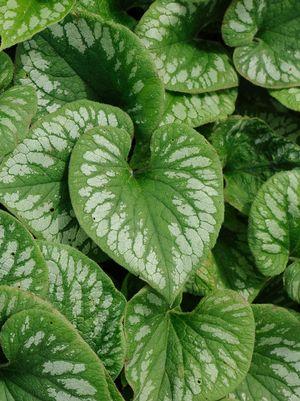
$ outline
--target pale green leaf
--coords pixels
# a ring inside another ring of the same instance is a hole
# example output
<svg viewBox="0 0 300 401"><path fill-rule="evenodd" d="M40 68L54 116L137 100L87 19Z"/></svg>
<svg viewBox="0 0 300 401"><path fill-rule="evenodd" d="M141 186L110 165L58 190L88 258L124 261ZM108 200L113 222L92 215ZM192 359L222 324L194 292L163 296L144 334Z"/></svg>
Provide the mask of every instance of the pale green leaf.
<svg viewBox="0 0 300 401"><path fill-rule="evenodd" d="M41 241L39 243L49 271L50 284L48 298L54 307L66 316L69 321L76 327L83 338L97 354L110 374L115 377L119 374L124 362L124 344L122 322L125 306L125 300L121 293L116 290L111 280L101 269L97 264L72 247Z"/></svg>
<svg viewBox="0 0 300 401"><path fill-rule="evenodd" d="M69 174L70 195L75 213L82 227L95 242L111 257L134 274L139 276L159 292L171 303L181 290L190 273L206 256L209 249L214 245L223 217L223 202L221 166L214 149L200 134L185 125L174 124L163 126L154 132L151 142L151 155L140 170L132 170L127 161L131 145L131 139L125 130L114 128L100 128L92 130L81 137L72 152Z"/></svg>
<svg viewBox="0 0 300 401"><path fill-rule="evenodd" d="M226 44L236 48L233 57L235 66L240 74L247 79L257 85L269 88L286 88L300 85L300 43L299 39L300 31L300 2L297 0L278 0L274 1L270 0L233 0L225 15L222 28L223 37Z"/></svg>
<svg viewBox="0 0 300 401"><path fill-rule="evenodd" d="M14 217L3 211L0 211L0 285L8 285L30 291L41 296L46 296L48 289L48 270L38 246L30 234Z"/></svg>
<svg viewBox="0 0 300 401"><path fill-rule="evenodd" d="M300 112L300 88L294 88L282 89L278 90L274 90L270 91L270 94L281 103L286 107L292 110Z"/></svg>
<svg viewBox="0 0 300 401"><path fill-rule="evenodd" d="M300 343L299 338L300 322L285 309L271 305L253 305L253 309L256 326L256 336L253 357L250 370L246 378L233 394L230 394L230 400L239 401L299 401L300 375Z"/></svg>
<svg viewBox="0 0 300 401"><path fill-rule="evenodd" d="M135 393L135 401L143 401L187 400L194 401L215 400L224 396L235 388L244 378L250 365L254 342L254 320L250 306L239 295L232 291L219 291L203 299L197 307L190 313L183 313L177 308L169 309L166 303L149 289L144 289L129 301L125 319L125 329L128 342L128 361L125 367L126 376Z"/></svg>
<svg viewBox="0 0 300 401"><path fill-rule="evenodd" d="M46 28L48 25L53 24L64 18L71 10L76 0L63 0L59 1L53 0L44 1L34 0L1 0L0 5L0 24L1 50L12 46L17 43L28 39L38 32Z"/></svg>
<svg viewBox="0 0 300 401"><path fill-rule="evenodd" d="M119 106L130 114L138 130L139 139L148 139L161 120L164 102L164 91L150 56L138 39L133 33L123 26L104 21L92 15L79 15L67 16L62 22L51 27L19 47L18 56L19 83L30 83L36 87L39 98L39 111L43 113L55 111L62 105L71 101L87 98Z"/></svg>
<svg viewBox="0 0 300 401"><path fill-rule="evenodd" d="M284 271L290 257L300 257L300 251L299 233L300 227L300 170L296 169L292 171L281 172L274 175L261 187L252 205L249 218L249 245L254 256L257 267L264 275L269 276L277 275Z"/></svg>
<svg viewBox="0 0 300 401"><path fill-rule="evenodd" d="M67 179L69 160L72 149L77 139L88 129L94 126L105 125L124 127L132 134L133 128L129 118L124 112L114 107L85 100L81 100L67 105L56 112L52 113L41 119L32 127L28 138L18 145L11 155L6 158L0 167L0 201L27 226L30 231L37 237L52 241L65 243L79 248L85 253L91 253L95 247L85 233L80 227L74 215L69 198Z"/></svg>
<svg viewBox="0 0 300 401"><path fill-rule="evenodd" d="M289 140L275 134L268 125L259 119L233 116L216 125L211 135L211 142L216 149L223 164L223 171L226 183L225 188L225 200L234 207L243 213L248 214L252 203L259 189L263 183L277 171L288 170L300 166L300 147Z"/></svg>
<svg viewBox="0 0 300 401"><path fill-rule="evenodd" d="M2 286L0 291L1 303L0 315L1 325L0 337L2 356L8 361L0 365L0 389L7 394L8 400L19 401L48 401L59 400L82 401L112 401L109 391L104 368L99 359L65 318L53 309L44 301L28 293L8 287Z"/></svg>
<svg viewBox="0 0 300 401"><path fill-rule="evenodd" d="M161 125L175 122L178 123L184 123L192 127L196 127L219 120L223 119L234 112L237 95L237 90L233 88L227 90L215 92L205 93L197 95L192 95L169 92L166 93L165 107Z"/></svg>
<svg viewBox="0 0 300 401"><path fill-rule="evenodd" d="M222 5L222 1L198 0L192 2L185 0L171 2L167 0L156 0L144 14L136 28L136 32L147 49L151 50L157 70L167 89L173 91L195 94L219 90L237 86L238 82L237 76L223 47L219 43L196 39L198 31L214 19L218 11L218 7Z"/></svg>
<svg viewBox="0 0 300 401"><path fill-rule="evenodd" d="M3 157L12 152L15 148L28 134L29 127L34 116L35 116L37 109L37 97L33 88L29 86L14 86L0 94L0 141L1 145L0 150L0 161L2 161Z"/></svg>
<svg viewBox="0 0 300 401"><path fill-rule="evenodd" d="M284 273L284 283L285 289L292 300L298 303L300 303L300 261L296 260L287 267Z"/></svg>
<svg viewBox="0 0 300 401"><path fill-rule="evenodd" d="M4 52L0 52L0 90L1 90L7 87L11 82L13 78L14 68L13 62L12 61L8 55Z"/></svg>

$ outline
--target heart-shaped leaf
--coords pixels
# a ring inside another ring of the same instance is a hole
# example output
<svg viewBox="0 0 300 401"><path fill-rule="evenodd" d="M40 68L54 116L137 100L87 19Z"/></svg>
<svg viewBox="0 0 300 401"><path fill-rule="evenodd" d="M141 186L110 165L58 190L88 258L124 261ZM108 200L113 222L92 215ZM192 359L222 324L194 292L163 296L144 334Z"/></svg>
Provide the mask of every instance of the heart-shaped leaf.
<svg viewBox="0 0 300 401"><path fill-rule="evenodd" d="M130 114L137 127L139 136L148 138L160 122L164 104L164 92L163 87L148 53L135 35L123 26L104 21L94 16L84 16L80 14L66 17L62 22L51 27L19 47L18 58L20 82L35 85L39 98L39 108L42 113L54 111L64 104L71 101L85 98L101 100L106 103L115 104Z"/></svg>
<svg viewBox="0 0 300 401"><path fill-rule="evenodd" d="M39 120L30 131L29 137L19 144L11 155L5 159L0 169L0 201L14 214L19 217L36 237L68 244L79 248L85 253L91 253L93 245L79 225L74 215L69 198L67 179L67 174L70 155L75 142L87 129L100 125L108 125L124 127L132 134L133 128L132 123L125 113L114 107L85 100L69 104L59 110Z"/></svg>
<svg viewBox="0 0 300 401"><path fill-rule="evenodd" d="M294 88L282 89L278 90L274 90L270 91L270 94L281 103L286 107L295 111L300 111L300 88Z"/></svg>
<svg viewBox="0 0 300 401"><path fill-rule="evenodd" d="M297 401L300 396L299 392L300 384L300 343L299 338L300 322L289 312L282 308L271 305L252 305L256 326L256 336L253 357L250 369L245 380L232 395L230 394L229 399L235 401L255 401L259 400L270 401Z"/></svg>
<svg viewBox="0 0 300 401"><path fill-rule="evenodd" d="M28 231L13 217L4 211L0 211L0 281L1 285L8 285L30 291L41 296L46 296L48 289L48 271L44 260L38 246Z"/></svg>
<svg viewBox="0 0 300 401"><path fill-rule="evenodd" d="M197 0L192 3L188 0L175 1L163 0L156 0L143 16L137 26L136 31L146 48L150 50L154 58L154 61L160 76L168 90L194 94L235 87L238 83L237 76L224 49L217 43L196 39L197 32L215 18L218 11L218 7L222 7L222 1L205 1Z"/></svg>
<svg viewBox="0 0 300 401"><path fill-rule="evenodd" d="M234 0L225 15L222 28L223 37L226 44L230 46L236 47L233 58L235 66L241 75L255 84L261 86L269 88L286 88L300 85L300 44L299 40L300 30L300 4L298 0L280 1L245 0Z"/></svg>
<svg viewBox="0 0 300 401"><path fill-rule="evenodd" d="M8 55L4 52L0 52L0 90L1 90L7 87L11 82L13 78L14 68L14 67L13 63Z"/></svg>
<svg viewBox="0 0 300 401"><path fill-rule="evenodd" d="M186 287L188 291L196 295L206 295L217 289L230 289L234 290L244 297L248 302L252 302L266 283L266 278L259 273L256 268L254 259L248 245L247 234L248 227L247 222L239 221L239 228L234 227L232 220L227 216L218 238L217 242L210 256L205 263L200 266L196 273L192 275Z"/></svg>
<svg viewBox="0 0 300 401"><path fill-rule="evenodd" d="M292 300L298 303L300 303L300 261L298 260L290 264L286 269L284 273L284 283L285 289L289 296Z"/></svg>
<svg viewBox="0 0 300 401"><path fill-rule="evenodd" d="M148 289L142 289L128 304L125 320L125 329L128 342L128 361L125 367L126 376L135 393L135 400L162 401L167 400L189 400L194 401L215 400L220 398L236 387L246 375L250 365L254 342L254 320L250 306L236 293L232 291L219 291L203 299L197 307L191 313L183 313L177 308L170 309L163 299L156 295Z"/></svg>
<svg viewBox="0 0 300 401"><path fill-rule="evenodd" d="M151 156L142 169L134 171L129 167L127 160L131 145L131 139L125 130L111 127L94 129L82 136L73 150L70 163L69 178L70 193L73 207L80 223L89 236L110 256L120 264L146 281L171 303L180 291L192 270L205 258L209 249L214 245L223 216L222 178L219 161L213 148L199 133L184 125L165 125L154 132L151 142Z"/></svg>
<svg viewBox="0 0 300 401"><path fill-rule="evenodd" d="M175 122L178 123L183 123L192 127L196 127L222 119L233 113L235 108L235 103L237 95L237 90L234 88L216 92L205 93L197 95L192 95L169 92L166 93L165 107L161 125Z"/></svg>
<svg viewBox="0 0 300 401"><path fill-rule="evenodd" d="M0 287L1 305L0 315L1 321L0 337L2 362L0 366L0 389L6 396L8 401L20 400L29 401L46 401L61 400L84 401L112 401L106 378L105 371L101 362L68 321L45 302L28 293L8 287Z"/></svg>
<svg viewBox="0 0 300 401"><path fill-rule="evenodd" d="M48 267L50 284L48 296L49 301L76 327L81 335L100 358L111 375L115 377L119 374L124 362L124 343L122 325L121 321L123 317L125 306L125 300L121 293L116 290L111 280L100 268L97 264L72 247L40 241L40 246Z"/></svg>
<svg viewBox="0 0 300 401"><path fill-rule="evenodd" d="M292 171L281 172L274 175L261 187L252 205L249 218L249 245L254 256L257 267L264 275L269 276L277 275L284 271L288 262L290 256L295 257L300 257L299 239L300 219L300 170L296 169Z"/></svg>
<svg viewBox="0 0 300 401"><path fill-rule="evenodd" d="M0 15L1 13L0 24L1 50L12 46L17 43L28 39L36 33L44 29L49 25L57 22L66 16L72 8L76 0L62 0L59 2L55 0L42 1L36 0L10 0L6 1L1 1L0 8Z"/></svg>
<svg viewBox="0 0 300 401"><path fill-rule="evenodd" d="M33 88L29 86L15 86L0 94L0 141L1 145L0 150L0 161L2 161L3 157L7 155L13 151L19 142L20 143L28 134L29 126L37 110L37 97Z"/></svg>
<svg viewBox="0 0 300 401"><path fill-rule="evenodd" d="M227 202L243 213L248 214L252 203L259 189L263 183L277 171L285 170L300 166L300 146L299 146L284 138L274 134L270 127L261 120L254 118L253 119L237 117L232 117L216 125L211 137L211 142L216 149L223 163L223 171L226 182L225 193L225 198Z"/></svg>
<svg viewBox="0 0 300 401"><path fill-rule="evenodd" d="M125 0L79 0L77 3L77 9L93 13L100 16L104 19L109 21L113 21L126 26L132 29L136 25L136 21L133 17L129 16L126 12L126 4L123 4Z"/></svg>

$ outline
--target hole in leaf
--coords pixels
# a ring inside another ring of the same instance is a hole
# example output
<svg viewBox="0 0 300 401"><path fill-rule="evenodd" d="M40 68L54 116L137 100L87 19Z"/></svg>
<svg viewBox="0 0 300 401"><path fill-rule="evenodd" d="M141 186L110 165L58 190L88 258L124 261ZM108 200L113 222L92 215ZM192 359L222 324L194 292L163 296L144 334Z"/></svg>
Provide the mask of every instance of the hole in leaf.
<svg viewBox="0 0 300 401"><path fill-rule="evenodd" d="M53 213L55 209L52 207L51 209L50 207L50 212Z"/></svg>

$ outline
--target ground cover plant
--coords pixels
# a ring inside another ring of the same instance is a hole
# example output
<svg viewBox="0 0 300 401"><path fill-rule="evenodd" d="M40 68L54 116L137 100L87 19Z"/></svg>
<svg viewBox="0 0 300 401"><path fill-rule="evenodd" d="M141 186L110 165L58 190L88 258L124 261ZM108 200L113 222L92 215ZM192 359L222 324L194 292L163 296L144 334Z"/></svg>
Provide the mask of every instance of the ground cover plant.
<svg viewBox="0 0 300 401"><path fill-rule="evenodd" d="M0 0L0 401L300 401L300 2L296 0L84 0Z"/></svg>

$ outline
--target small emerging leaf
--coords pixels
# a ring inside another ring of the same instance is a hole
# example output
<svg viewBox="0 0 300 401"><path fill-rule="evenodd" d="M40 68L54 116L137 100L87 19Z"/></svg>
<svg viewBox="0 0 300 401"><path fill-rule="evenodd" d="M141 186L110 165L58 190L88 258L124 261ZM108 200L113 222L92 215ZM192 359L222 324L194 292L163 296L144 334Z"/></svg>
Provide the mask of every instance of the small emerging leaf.
<svg viewBox="0 0 300 401"><path fill-rule="evenodd" d="M13 62L12 61L8 55L4 52L0 52L0 90L2 90L6 88L11 82L13 78L14 68Z"/></svg>
<svg viewBox="0 0 300 401"><path fill-rule="evenodd" d="M223 163L223 170L226 183L225 190L225 198L228 203L243 213L248 214L252 203L259 189L263 183L277 171L286 170L300 166L300 147L292 142L275 134L265 122L255 118L232 117L216 125L210 139L212 144L216 149Z"/></svg>

